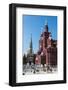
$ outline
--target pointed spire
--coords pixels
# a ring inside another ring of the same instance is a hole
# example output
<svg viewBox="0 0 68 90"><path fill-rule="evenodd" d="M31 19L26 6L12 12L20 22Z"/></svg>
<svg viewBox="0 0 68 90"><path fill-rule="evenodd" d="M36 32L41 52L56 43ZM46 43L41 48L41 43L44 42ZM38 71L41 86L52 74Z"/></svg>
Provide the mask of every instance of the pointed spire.
<svg viewBox="0 0 68 90"><path fill-rule="evenodd" d="M30 53L32 53L33 46L32 43L32 33L31 35L30 46Z"/></svg>
<svg viewBox="0 0 68 90"><path fill-rule="evenodd" d="M48 25L48 22L46 18L45 23L45 25Z"/></svg>
<svg viewBox="0 0 68 90"><path fill-rule="evenodd" d="M45 24L45 31L48 32L48 23L46 19Z"/></svg>

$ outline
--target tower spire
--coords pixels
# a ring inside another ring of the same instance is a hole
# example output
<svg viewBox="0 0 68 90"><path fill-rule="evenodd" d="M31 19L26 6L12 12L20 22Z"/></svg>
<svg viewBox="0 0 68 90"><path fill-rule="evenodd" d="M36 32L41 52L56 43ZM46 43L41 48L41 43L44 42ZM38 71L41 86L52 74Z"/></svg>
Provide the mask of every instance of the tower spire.
<svg viewBox="0 0 68 90"><path fill-rule="evenodd" d="M45 25L48 25L48 22L46 18L45 23Z"/></svg>
<svg viewBox="0 0 68 90"><path fill-rule="evenodd" d="M48 23L46 19L45 26L45 32L48 32Z"/></svg>
<svg viewBox="0 0 68 90"><path fill-rule="evenodd" d="M32 43L32 33L31 35L30 46L30 53L32 53L33 46Z"/></svg>

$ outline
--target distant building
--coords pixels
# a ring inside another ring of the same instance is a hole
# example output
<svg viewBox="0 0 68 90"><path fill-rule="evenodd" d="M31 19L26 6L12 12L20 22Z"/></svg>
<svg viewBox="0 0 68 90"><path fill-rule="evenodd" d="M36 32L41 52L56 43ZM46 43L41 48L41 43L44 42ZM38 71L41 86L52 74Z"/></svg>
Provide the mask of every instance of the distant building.
<svg viewBox="0 0 68 90"><path fill-rule="evenodd" d="M44 29L45 29L43 33L42 31L42 34L40 36L39 45L39 49L36 55L35 62L35 64L43 64L44 66L44 64L52 66L57 66L57 40L53 40L51 37L51 32L48 31L48 24L46 24Z"/></svg>
<svg viewBox="0 0 68 90"><path fill-rule="evenodd" d="M33 64L34 62L33 63L34 57L33 49L32 38L32 34L31 36L30 45L27 55L27 63L29 63L29 65Z"/></svg>

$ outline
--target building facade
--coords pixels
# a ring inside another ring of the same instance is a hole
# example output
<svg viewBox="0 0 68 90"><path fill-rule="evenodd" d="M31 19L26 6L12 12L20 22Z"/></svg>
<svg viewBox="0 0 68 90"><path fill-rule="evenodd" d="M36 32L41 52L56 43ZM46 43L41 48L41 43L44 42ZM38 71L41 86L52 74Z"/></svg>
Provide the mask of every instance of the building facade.
<svg viewBox="0 0 68 90"><path fill-rule="evenodd" d="M41 33L39 43L39 49L36 55L35 64L39 65L40 64L44 65L45 64L49 66L57 66L57 40L53 40L51 37L51 32L47 31L49 30L48 25L47 23L44 28L44 32Z"/></svg>

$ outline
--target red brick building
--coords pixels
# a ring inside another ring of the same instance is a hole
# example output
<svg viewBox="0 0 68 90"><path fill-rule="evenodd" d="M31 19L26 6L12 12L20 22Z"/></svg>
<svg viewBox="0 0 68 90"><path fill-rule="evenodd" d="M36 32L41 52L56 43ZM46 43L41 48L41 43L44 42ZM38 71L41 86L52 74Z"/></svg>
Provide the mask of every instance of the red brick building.
<svg viewBox="0 0 68 90"><path fill-rule="evenodd" d="M52 66L56 66L57 64L57 40L53 40L51 37L51 32L48 31L48 24L46 24L44 29L45 29L43 33L42 31L42 34L40 36L39 45L39 49L36 56L35 63L36 64L43 64L44 66L44 64Z"/></svg>

